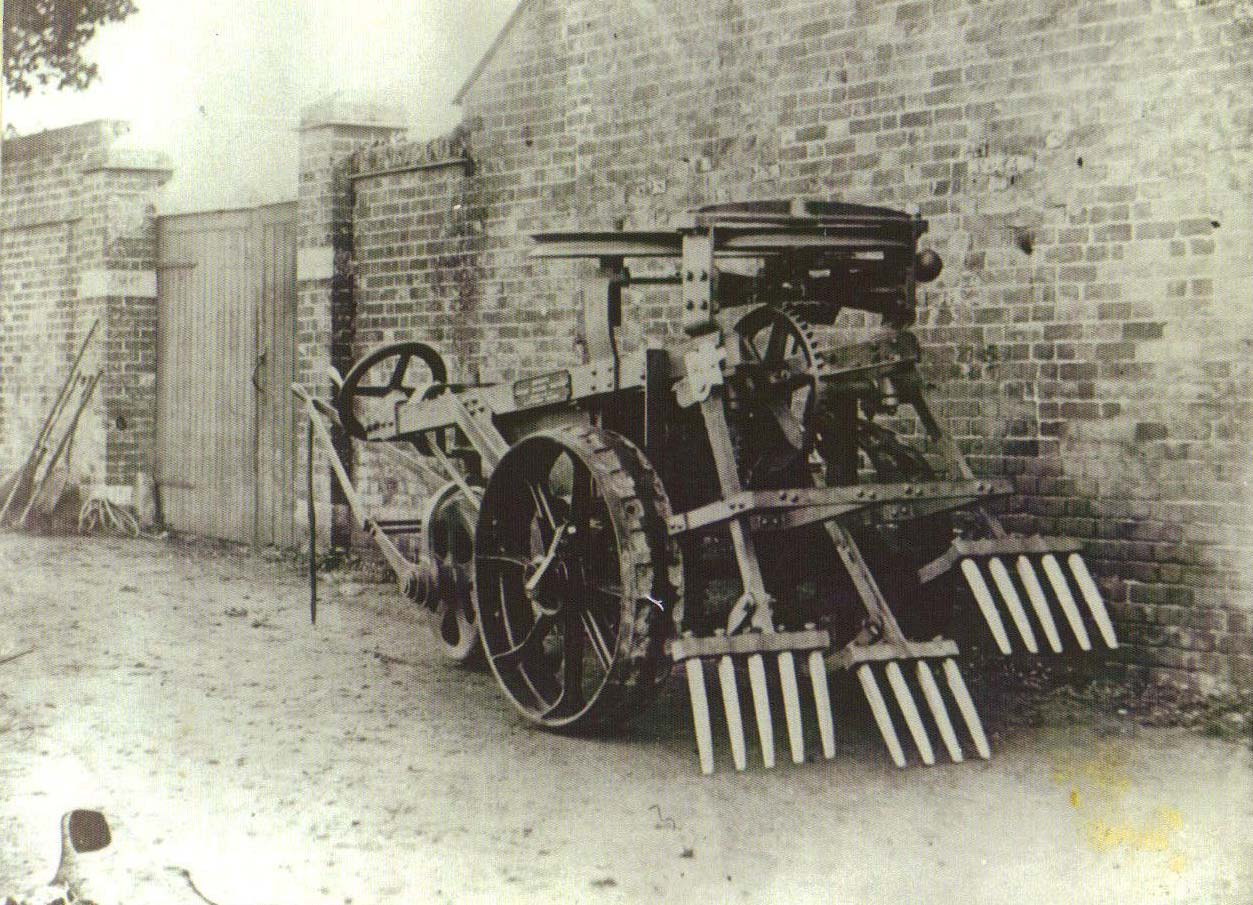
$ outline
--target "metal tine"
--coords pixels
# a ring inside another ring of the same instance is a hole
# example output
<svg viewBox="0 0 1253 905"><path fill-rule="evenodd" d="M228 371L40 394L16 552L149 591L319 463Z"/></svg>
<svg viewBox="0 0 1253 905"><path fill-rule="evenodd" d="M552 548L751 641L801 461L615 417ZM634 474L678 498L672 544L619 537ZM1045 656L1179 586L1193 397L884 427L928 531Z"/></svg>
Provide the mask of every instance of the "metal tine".
<svg viewBox="0 0 1253 905"><path fill-rule="evenodd" d="M747 765L746 754L746 743L733 662L731 656L725 654L719 659L718 672L734 763L737 771L744 771Z"/></svg>
<svg viewBox="0 0 1253 905"><path fill-rule="evenodd" d="M935 765L935 756L931 743L911 692L905 680L898 662L890 660L886 666L886 673L896 699L904 717L910 733L913 738L925 765Z"/></svg>
<svg viewBox="0 0 1253 905"><path fill-rule="evenodd" d="M824 757L831 760L835 755L835 745L833 715L828 686L825 661L820 650L810 652L808 664L814 695L816 711Z"/></svg>
<svg viewBox="0 0 1253 905"><path fill-rule="evenodd" d="M1040 622L1048 642L1054 653L1060 653L1062 649L1061 640L1049 605L1038 577L1028 557L1020 555L1017 561L1017 569L1035 613Z"/></svg>
<svg viewBox="0 0 1253 905"><path fill-rule="evenodd" d="M710 712L703 666L699 657L688 658L685 664L698 752L702 773L708 775L714 773L714 758Z"/></svg>
<svg viewBox="0 0 1253 905"><path fill-rule="evenodd" d="M919 683L948 753L953 762L963 762L963 754L941 693L928 663L920 659L917 663L917 672Z"/></svg>
<svg viewBox="0 0 1253 905"><path fill-rule="evenodd" d="M1090 639L1060 565L1053 554L1046 554L1042 560L1042 565L1062 609L1082 650L1090 651L1092 647Z"/></svg>
<svg viewBox="0 0 1253 905"><path fill-rule="evenodd" d="M991 593L977 564L974 560L967 558L962 561L961 567L983 616L1002 654L1011 654L1011 646L1002 620L995 606Z"/></svg>
<svg viewBox="0 0 1253 905"><path fill-rule="evenodd" d="M750 685L759 737L761 743L763 763L766 768L773 768L775 764L775 753L772 720L763 658L761 654L753 654L748 657L748 666Z"/></svg>
<svg viewBox="0 0 1253 905"><path fill-rule="evenodd" d="M989 562L989 570L1012 618L1022 637L1028 652L1037 654L1039 650L1035 636L1020 598L1006 567L999 557L992 557Z"/></svg>
<svg viewBox="0 0 1253 905"><path fill-rule="evenodd" d="M876 722L894 763L902 769L906 766L905 756L882 694L869 664L863 663L858 669L858 677Z"/></svg>
<svg viewBox="0 0 1253 905"><path fill-rule="evenodd" d="M1083 596L1102 636L1108 647L1112 649L1119 646L1110 617L1096 584L1082 557L1077 553L1072 553L1067 560L1072 573L1076 579Z"/></svg>
<svg viewBox="0 0 1253 905"><path fill-rule="evenodd" d="M978 753L985 760L990 759L990 747L972 698L956 663L950 658L945 658L943 667L946 680Z"/></svg>
<svg viewBox="0 0 1253 905"><path fill-rule="evenodd" d="M804 737L794 659L792 651L784 651L779 654L778 663L781 689L784 701L784 705L791 755L793 763L799 764L804 762Z"/></svg>

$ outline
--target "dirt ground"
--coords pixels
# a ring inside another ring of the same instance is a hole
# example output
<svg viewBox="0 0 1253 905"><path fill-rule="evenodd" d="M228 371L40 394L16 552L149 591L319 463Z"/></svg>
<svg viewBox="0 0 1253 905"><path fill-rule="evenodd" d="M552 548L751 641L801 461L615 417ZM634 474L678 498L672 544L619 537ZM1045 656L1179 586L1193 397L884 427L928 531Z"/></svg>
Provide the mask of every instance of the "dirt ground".
<svg viewBox="0 0 1253 905"><path fill-rule="evenodd" d="M186 879L219 905L405 902L675 902L1253 903L1253 761L1248 746L1175 729L1148 729L1119 714L1090 711L1058 723L1028 728L984 710L995 748L993 760L897 771L863 723L841 728L837 760L736 774L725 762L711 779L698 773L681 686L677 681L632 734L605 740L569 738L531 730L500 696L489 674L446 666L386 586L331 583L316 627L309 626L304 579L294 564L200 545L2 534L0 549L0 895L51 878L59 854L59 815L72 808L100 807L113 823L114 845L83 860L98 879L97 902L200 902Z"/></svg>

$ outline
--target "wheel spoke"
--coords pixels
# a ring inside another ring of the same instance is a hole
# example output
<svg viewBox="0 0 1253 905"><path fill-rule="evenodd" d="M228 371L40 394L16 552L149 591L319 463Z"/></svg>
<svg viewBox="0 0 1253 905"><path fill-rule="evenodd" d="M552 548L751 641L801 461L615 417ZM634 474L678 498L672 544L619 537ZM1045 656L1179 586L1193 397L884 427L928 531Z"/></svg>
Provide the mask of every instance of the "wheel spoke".
<svg viewBox="0 0 1253 905"><path fill-rule="evenodd" d="M412 356L404 355L399 356L390 381L389 386L394 389L401 389L404 385L404 379Z"/></svg>
<svg viewBox="0 0 1253 905"><path fill-rule="evenodd" d="M502 669L515 667L535 649L540 648L544 639L555 625L556 617L550 614L541 614L536 619L522 640L511 648L491 658L497 667Z"/></svg>
<svg viewBox="0 0 1253 905"><path fill-rule="evenodd" d="M580 621L594 652L604 671L609 672L612 662L612 654L596 619L592 611L584 610L580 615Z"/></svg>
<svg viewBox="0 0 1253 905"><path fill-rule="evenodd" d="M517 567L525 569L531 565L529 561L523 558L504 555L481 554L476 558L480 561L493 562Z"/></svg>
<svg viewBox="0 0 1253 905"><path fill-rule="evenodd" d="M783 324L778 320L773 320L769 327L769 334L764 358L764 362L768 365L774 365L781 362L784 357L784 353L789 335Z"/></svg>
<svg viewBox="0 0 1253 905"><path fill-rule="evenodd" d="M547 493L538 483L530 483L529 488L536 505L537 511L548 525L550 531L555 532L557 528L557 525Z"/></svg>

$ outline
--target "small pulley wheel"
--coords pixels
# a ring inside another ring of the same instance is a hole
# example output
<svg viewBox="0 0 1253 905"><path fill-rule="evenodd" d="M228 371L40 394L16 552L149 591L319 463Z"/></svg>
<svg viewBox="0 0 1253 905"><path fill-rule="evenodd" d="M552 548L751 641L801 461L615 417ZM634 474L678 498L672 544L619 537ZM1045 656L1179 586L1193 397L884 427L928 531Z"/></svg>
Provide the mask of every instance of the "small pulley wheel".
<svg viewBox="0 0 1253 905"><path fill-rule="evenodd" d="M482 500L475 540L475 588L480 634L488 663L508 699L528 719L544 727L575 731L613 728L642 712L671 670L663 644L675 626L682 587L682 571L678 548L665 529L671 511L661 483L638 449L618 434L592 427L556 429L530 435L511 447L494 470Z"/></svg>
<svg viewBox="0 0 1253 905"><path fill-rule="evenodd" d="M437 595L429 614L429 623L440 653L448 660L460 664L472 662L480 650L476 616L473 600L474 536L479 502L476 488L469 488L475 499L468 499L460 484L450 482L437 490L429 499L421 517L421 544L423 556L436 563L441 577Z"/></svg>
<svg viewBox="0 0 1253 905"><path fill-rule="evenodd" d="M447 383L447 368L441 355L435 348L425 343L415 341L386 345L375 349L356 362L345 377L336 397L335 406L340 421L349 435L357 439L373 439L381 427L393 423L396 406L434 384Z"/></svg>

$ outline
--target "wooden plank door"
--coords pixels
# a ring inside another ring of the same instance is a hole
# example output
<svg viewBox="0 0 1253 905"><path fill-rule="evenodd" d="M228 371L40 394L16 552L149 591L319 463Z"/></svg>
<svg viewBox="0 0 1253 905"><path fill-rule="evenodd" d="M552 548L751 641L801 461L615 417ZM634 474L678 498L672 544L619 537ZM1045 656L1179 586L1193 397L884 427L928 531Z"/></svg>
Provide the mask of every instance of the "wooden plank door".
<svg viewBox="0 0 1253 905"><path fill-rule="evenodd" d="M157 481L164 523L176 530L246 543L292 543L292 469L294 450L294 417L285 393L294 373L294 204L266 208L170 216L159 219Z"/></svg>
<svg viewBox="0 0 1253 905"><path fill-rule="evenodd" d="M255 234L259 245L260 287L255 384L257 407L257 490L256 543L288 547L296 542L294 527L294 465L297 452L296 429L296 401L289 390L295 375L295 315L296 207L294 203L259 208L256 212Z"/></svg>

